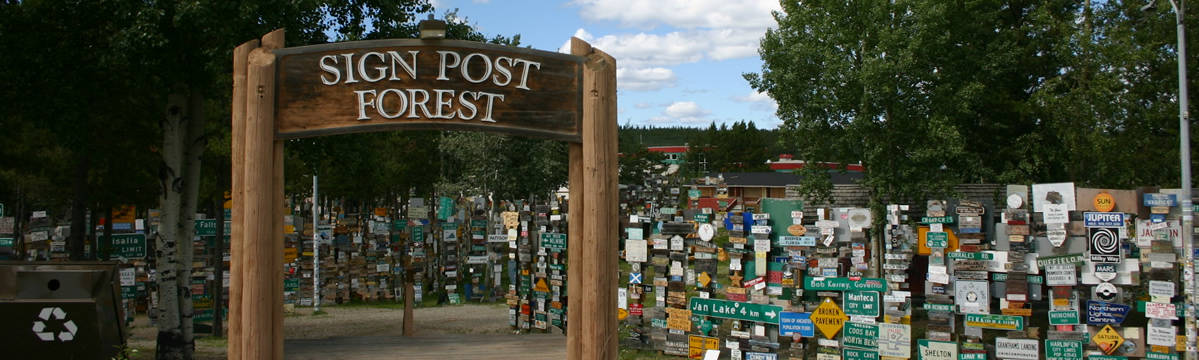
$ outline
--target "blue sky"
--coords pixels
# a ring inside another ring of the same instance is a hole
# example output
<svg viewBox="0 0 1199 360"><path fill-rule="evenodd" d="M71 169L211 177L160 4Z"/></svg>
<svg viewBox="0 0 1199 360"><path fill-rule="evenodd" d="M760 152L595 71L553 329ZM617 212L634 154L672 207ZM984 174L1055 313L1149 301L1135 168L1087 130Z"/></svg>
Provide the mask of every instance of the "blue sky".
<svg viewBox="0 0 1199 360"><path fill-rule="evenodd" d="M769 11L780 8L777 0L431 0L439 18L448 10L458 9L458 15L487 35L521 35L522 44L544 50L561 51L571 36L577 36L617 58L619 119L621 124L668 126L706 127L712 122L719 124L745 120L752 121L760 128L775 128L780 123L774 112L776 105L768 96L753 91L742 77L743 73L760 71L762 62L757 54L758 43L767 28L776 25Z"/></svg>

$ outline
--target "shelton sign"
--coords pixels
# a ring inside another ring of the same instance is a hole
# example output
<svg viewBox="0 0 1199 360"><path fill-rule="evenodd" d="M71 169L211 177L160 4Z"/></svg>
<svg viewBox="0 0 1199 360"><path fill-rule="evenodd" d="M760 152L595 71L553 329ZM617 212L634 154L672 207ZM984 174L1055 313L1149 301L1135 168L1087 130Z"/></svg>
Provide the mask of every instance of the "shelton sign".
<svg viewBox="0 0 1199 360"><path fill-rule="evenodd" d="M414 129L466 129L486 127L488 131L499 131L579 142L582 100L580 83L583 58L565 54L464 41L444 40L434 42L401 39L327 44L278 49L276 130L281 139L338 133L372 131L401 128Z"/></svg>

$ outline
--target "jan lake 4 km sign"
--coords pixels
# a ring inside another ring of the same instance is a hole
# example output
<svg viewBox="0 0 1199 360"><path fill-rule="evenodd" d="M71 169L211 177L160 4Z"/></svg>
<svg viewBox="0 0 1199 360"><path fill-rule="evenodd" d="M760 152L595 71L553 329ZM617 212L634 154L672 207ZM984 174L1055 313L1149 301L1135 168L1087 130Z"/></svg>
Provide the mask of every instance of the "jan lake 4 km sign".
<svg viewBox="0 0 1199 360"><path fill-rule="evenodd" d="M694 316L708 316L721 318L759 322L778 325L779 321L779 317L782 312L782 308L778 306L738 302L716 299L712 299L696 298L694 297L690 299L690 304L689 308Z"/></svg>

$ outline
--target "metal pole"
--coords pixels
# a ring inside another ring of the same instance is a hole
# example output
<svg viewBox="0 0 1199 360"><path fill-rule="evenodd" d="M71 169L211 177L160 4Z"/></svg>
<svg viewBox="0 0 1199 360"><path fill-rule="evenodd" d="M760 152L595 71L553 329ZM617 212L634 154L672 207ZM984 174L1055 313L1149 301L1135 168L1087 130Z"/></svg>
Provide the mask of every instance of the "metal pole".
<svg viewBox="0 0 1199 360"><path fill-rule="evenodd" d="M313 233L312 237L313 243L313 300L314 312L320 311L320 282L319 271L320 255L319 251L320 247L319 217L318 198L318 178L314 173L313 178L312 213L313 213Z"/></svg>
<svg viewBox="0 0 1199 360"><path fill-rule="evenodd" d="M1185 12L1185 0L1169 0L1175 12L1176 18L1178 49L1179 109L1181 184L1181 194L1182 232L1185 262L1184 279L1189 290L1187 291L1186 318L1184 324L1186 328L1187 340L1186 358L1193 360L1197 357L1196 345L1195 302L1197 288L1194 273L1194 254L1192 193L1189 126L1189 107L1188 84L1186 66L1187 53L1186 49Z"/></svg>

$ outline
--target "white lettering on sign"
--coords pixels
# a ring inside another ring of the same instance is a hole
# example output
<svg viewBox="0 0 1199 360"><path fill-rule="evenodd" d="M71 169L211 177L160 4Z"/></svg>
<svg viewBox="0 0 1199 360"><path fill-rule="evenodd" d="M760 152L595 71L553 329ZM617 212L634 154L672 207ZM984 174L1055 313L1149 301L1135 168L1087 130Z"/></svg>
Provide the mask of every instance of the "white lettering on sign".
<svg viewBox="0 0 1199 360"><path fill-rule="evenodd" d="M1034 339L1019 339L995 338L995 349L996 357L1000 359L1014 359L1035 360L1039 359L1039 341Z"/></svg>
<svg viewBox="0 0 1199 360"><path fill-rule="evenodd" d="M504 95L492 92L443 89L412 89L389 88L381 90L354 90L357 100L358 120L370 120L369 109L385 119L408 118L479 120L483 122L495 122L492 111L496 102L504 102ZM384 81L393 82L412 81L418 79L417 60L420 50L409 50L403 53L392 51L383 52L371 51L358 56L354 53L333 54L322 56L318 63L321 83L326 86L356 83L363 81L370 83ZM458 72L465 81L476 84L487 83L499 87L511 86L521 90L529 91L529 77L532 72L541 68L541 63L519 58L504 56L496 56L475 52L463 55L456 51L437 50L439 61L436 81L451 81L447 73ZM454 111L445 111L454 108L457 102L459 109Z"/></svg>

